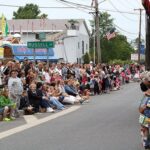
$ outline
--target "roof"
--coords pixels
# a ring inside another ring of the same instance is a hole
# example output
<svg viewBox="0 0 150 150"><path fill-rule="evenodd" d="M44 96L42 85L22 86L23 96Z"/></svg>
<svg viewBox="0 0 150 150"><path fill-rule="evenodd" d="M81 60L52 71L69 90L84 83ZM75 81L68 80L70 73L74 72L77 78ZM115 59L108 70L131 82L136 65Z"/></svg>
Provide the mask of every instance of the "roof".
<svg viewBox="0 0 150 150"><path fill-rule="evenodd" d="M63 31L67 29L67 26L71 25L67 22L71 19L14 19L12 20L8 20L8 25L10 33L11 32L43 32L41 31L48 32L54 32ZM89 33L87 26L84 19L72 19L78 21L80 26L81 23L85 23L84 24L86 28L88 33Z"/></svg>

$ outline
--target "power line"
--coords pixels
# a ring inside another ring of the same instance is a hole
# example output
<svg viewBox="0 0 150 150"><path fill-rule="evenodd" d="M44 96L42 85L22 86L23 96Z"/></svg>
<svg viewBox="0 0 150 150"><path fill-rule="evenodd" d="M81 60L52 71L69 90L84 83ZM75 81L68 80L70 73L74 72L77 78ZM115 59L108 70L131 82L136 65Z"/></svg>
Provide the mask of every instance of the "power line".
<svg viewBox="0 0 150 150"><path fill-rule="evenodd" d="M39 6L39 8L50 9L48 8L53 9L71 9L75 7L63 7L65 6L61 7L60 6L58 7L53 7L43 6ZM16 7L16 8L20 7L24 7L25 6L17 5L12 5L0 4L0 6L9 7ZM82 6L81 6L81 8L86 8Z"/></svg>
<svg viewBox="0 0 150 150"><path fill-rule="evenodd" d="M142 3L137 0L138 4L141 6Z"/></svg>
<svg viewBox="0 0 150 150"><path fill-rule="evenodd" d="M72 5L65 2L63 2L60 0L55 0L58 2L62 4L70 7L71 5L72 7ZM80 8L82 7L73 7L71 8L79 10L88 14L90 12L88 12L84 10ZM84 7L84 9L85 9L85 8ZM86 7L86 9L87 9L87 8ZM88 10L89 10L89 9L88 8Z"/></svg>
<svg viewBox="0 0 150 150"><path fill-rule="evenodd" d="M104 0L98 3L99 4L100 4L106 1L107 0Z"/></svg>
<svg viewBox="0 0 150 150"><path fill-rule="evenodd" d="M76 3L64 0L59 0L59 1L73 5L80 6L81 7L82 6L83 7L90 8L92 7L87 5Z"/></svg>
<svg viewBox="0 0 150 150"><path fill-rule="evenodd" d="M75 9L75 7L68 5L66 8L65 6L61 7L60 6L58 7L59 6L55 7L43 6L39 6L39 8L46 9ZM109 9L103 9L101 8L102 11L107 11L116 13L120 12L119 13L129 14L134 15L140 15L137 13L126 11L115 10ZM0 4L0 8L1 6L4 7L2 6L7 7L16 7L17 8L22 7L24 6L18 5L12 5ZM86 8L82 6L79 7L81 8L85 8L83 9L92 10L87 8ZM63 4L65 5L64 2Z"/></svg>
<svg viewBox="0 0 150 150"><path fill-rule="evenodd" d="M118 26L119 25L114 24L115 27L122 31L132 35L138 35L138 33L135 33L129 32L125 30Z"/></svg>
<svg viewBox="0 0 150 150"><path fill-rule="evenodd" d="M134 8L134 7L131 6L131 5L128 5L128 3L126 1L123 0L122 2L121 0L117 1L123 6L125 5L125 7L129 8L129 9L131 9L131 7ZM128 6L131 6L131 7Z"/></svg>
<svg viewBox="0 0 150 150"><path fill-rule="evenodd" d="M118 12L119 13L124 17L129 20L133 22L137 22L137 20L135 20L131 19L124 15L125 14L120 13L119 9L113 4L111 0L108 0L108 1L113 7L113 8L117 10Z"/></svg>
<svg viewBox="0 0 150 150"><path fill-rule="evenodd" d="M102 9L101 7L101 10L106 11L118 13L118 12L121 13L133 15L140 15L138 13L125 11L119 11L121 10L117 11L119 10L106 9Z"/></svg>
<svg viewBox="0 0 150 150"><path fill-rule="evenodd" d="M132 1L133 3L133 0L126 0L126 3L132 5L133 9L134 8L139 6L135 5L135 2L133 5Z"/></svg>

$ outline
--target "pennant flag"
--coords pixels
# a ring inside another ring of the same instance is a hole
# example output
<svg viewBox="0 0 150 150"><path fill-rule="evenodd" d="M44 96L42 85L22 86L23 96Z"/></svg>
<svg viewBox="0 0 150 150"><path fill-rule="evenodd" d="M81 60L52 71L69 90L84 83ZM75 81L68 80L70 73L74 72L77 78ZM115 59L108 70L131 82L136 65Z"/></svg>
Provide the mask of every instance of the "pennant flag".
<svg viewBox="0 0 150 150"><path fill-rule="evenodd" d="M5 15L2 15L1 22L1 28L2 34L3 36L7 36L8 34L8 24L4 16Z"/></svg>
<svg viewBox="0 0 150 150"><path fill-rule="evenodd" d="M22 26L20 24L20 34L22 34Z"/></svg>
<svg viewBox="0 0 150 150"><path fill-rule="evenodd" d="M116 28L112 28L106 35L107 40L109 40L115 37L116 37L116 33L115 32Z"/></svg>
<svg viewBox="0 0 150 150"><path fill-rule="evenodd" d="M7 36L9 32L8 29L9 31L8 27L8 24L6 20L5 29L5 36Z"/></svg>
<svg viewBox="0 0 150 150"><path fill-rule="evenodd" d="M32 21L32 34L34 31L34 23Z"/></svg>

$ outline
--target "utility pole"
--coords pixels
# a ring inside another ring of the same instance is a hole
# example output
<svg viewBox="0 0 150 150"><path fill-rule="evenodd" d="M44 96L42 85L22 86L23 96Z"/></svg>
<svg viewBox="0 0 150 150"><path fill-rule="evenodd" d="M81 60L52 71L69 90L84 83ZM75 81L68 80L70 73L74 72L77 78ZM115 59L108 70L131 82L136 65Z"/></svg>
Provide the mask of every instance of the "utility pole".
<svg viewBox="0 0 150 150"><path fill-rule="evenodd" d="M146 44L145 59L145 64L146 70L149 70L150 72L150 1L148 0L142 0L142 4L145 9L146 13Z"/></svg>
<svg viewBox="0 0 150 150"><path fill-rule="evenodd" d="M95 39L96 35L95 24L96 24L95 21L96 23L95 18L95 12L89 12L90 15L91 13L94 21L93 28L93 57L94 65L96 63L95 58Z"/></svg>
<svg viewBox="0 0 150 150"><path fill-rule="evenodd" d="M99 5L98 0L95 0L95 24L96 38L96 43L97 57L97 63L101 63L101 53L100 42L100 38L99 25L99 21L100 23L99 18Z"/></svg>
<svg viewBox="0 0 150 150"><path fill-rule="evenodd" d="M138 62L140 65L140 56L141 42L141 26L142 20L141 15L142 17L142 11L145 10L140 8L138 9L133 9L140 12L139 26L139 34L138 39L139 37L138 41L139 39L138 44Z"/></svg>
<svg viewBox="0 0 150 150"><path fill-rule="evenodd" d="M146 14L146 45L145 58L145 62L146 70L149 70L150 72L150 16Z"/></svg>

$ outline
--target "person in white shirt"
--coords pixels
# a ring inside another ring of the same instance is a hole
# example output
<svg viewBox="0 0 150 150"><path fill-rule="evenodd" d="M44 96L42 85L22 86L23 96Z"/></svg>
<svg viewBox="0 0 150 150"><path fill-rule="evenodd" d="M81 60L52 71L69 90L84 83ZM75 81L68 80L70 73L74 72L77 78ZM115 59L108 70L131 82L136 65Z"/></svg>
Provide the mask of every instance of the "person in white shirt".
<svg viewBox="0 0 150 150"><path fill-rule="evenodd" d="M18 73L17 70L12 70L10 73L10 77L8 81L8 85L9 97L16 105L16 108L15 108L13 113L12 114L13 117L19 117L19 113L18 110L20 106L20 99L23 92L23 84L20 78L17 77Z"/></svg>

